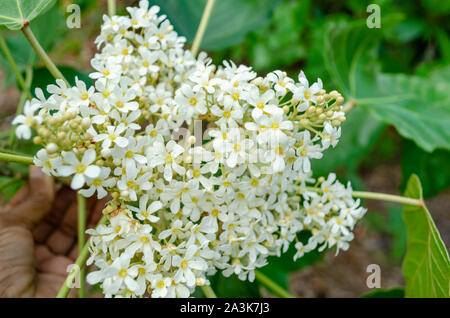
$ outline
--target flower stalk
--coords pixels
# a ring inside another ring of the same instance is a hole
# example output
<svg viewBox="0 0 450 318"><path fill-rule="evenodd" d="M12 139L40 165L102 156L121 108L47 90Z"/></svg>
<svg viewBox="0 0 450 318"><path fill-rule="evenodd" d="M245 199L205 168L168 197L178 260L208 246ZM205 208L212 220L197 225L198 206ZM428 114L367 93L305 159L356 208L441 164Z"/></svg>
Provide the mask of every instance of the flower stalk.
<svg viewBox="0 0 450 318"><path fill-rule="evenodd" d="M217 297L214 291L211 287L212 286L206 285L202 286L201 287L201 288L204 294L207 298L217 298Z"/></svg>
<svg viewBox="0 0 450 318"><path fill-rule="evenodd" d="M193 55L194 56L198 55L197 54L202 40L212 11L215 1L216 0L208 0L208 1L204 10L200 23L191 48L191 51Z"/></svg>
<svg viewBox="0 0 450 318"><path fill-rule="evenodd" d="M78 212L78 240L79 254L80 256L85 245L85 241L86 219L86 198L79 193L77 194ZM79 280L79 284L80 282L78 293L79 298L84 298L85 288L85 265L84 263L80 265Z"/></svg>
<svg viewBox="0 0 450 318"><path fill-rule="evenodd" d="M75 278L78 273L77 268L81 268L86 262L89 256L89 242L87 242L80 251L78 258L76 260L75 265L72 269L72 270L67 277L62 286L56 297L59 298L66 298L68 295L72 287ZM99 222L97 226L102 224L106 222L107 218L107 216L103 216L101 220Z"/></svg>
<svg viewBox="0 0 450 318"><path fill-rule="evenodd" d="M33 76L33 70L32 65L28 65L26 69L26 74L25 85L27 89L27 90L22 92L16 111L16 116L22 113L24 105L27 99L27 98L31 98L29 94L29 88L30 88ZM13 147L15 139L15 127L12 127L9 138L8 145L10 149Z"/></svg>
<svg viewBox="0 0 450 318"><path fill-rule="evenodd" d="M116 0L108 0L108 15L111 17L115 15L116 11Z"/></svg>
<svg viewBox="0 0 450 318"><path fill-rule="evenodd" d="M43 62L46 67L53 76L58 79L62 79L67 83L65 84L69 85L69 83L50 58L40 44L36 38L29 25L25 25L22 29L22 31L30 44L36 53Z"/></svg>
<svg viewBox="0 0 450 318"><path fill-rule="evenodd" d="M8 162L13 162L25 164L30 165L34 164L33 163L33 157L21 155L12 154L3 152L0 152L0 160Z"/></svg>
<svg viewBox="0 0 450 318"><path fill-rule="evenodd" d="M268 277L261 272L257 270L255 270L255 278L262 284L271 290L276 295L282 298L295 298L294 296L277 284Z"/></svg>
<svg viewBox="0 0 450 318"><path fill-rule="evenodd" d="M8 47L7 44L2 35L0 35L0 47L9 63L10 63L11 67L17 78L17 80L22 90L26 95L31 100L32 96L29 89L29 85L26 85L26 82L19 70L12 56L11 52Z"/></svg>
<svg viewBox="0 0 450 318"><path fill-rule="evenodd" d="M356 198L370 199L377 200L385 201L402 204L416 206L424 206L424 200L410 198L396 195L381 193L361 191L352 191L352 196ZM306 187L307 190L322 193L322 189L315 187Z"/></svg>

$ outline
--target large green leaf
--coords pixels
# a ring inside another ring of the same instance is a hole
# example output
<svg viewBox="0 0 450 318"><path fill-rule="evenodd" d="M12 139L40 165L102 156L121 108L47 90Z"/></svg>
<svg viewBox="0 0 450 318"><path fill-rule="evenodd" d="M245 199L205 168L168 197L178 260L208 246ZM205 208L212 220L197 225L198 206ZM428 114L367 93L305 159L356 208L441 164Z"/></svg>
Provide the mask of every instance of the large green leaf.
<svg viewBox="0 0 450 318"><path fill-rule="evenodd" d="M12 30L18 30L22 28L25 24L31 21L51 7L55 2L55 0L2 0L2 3L0 7L0 25L4 25L8 28Z"/></svg>
<svg viewBox="0 0 450 318"><path fill-rule="evenodd" d="M403 264L403 272L406 283L405 293L405 297L425 297L429 298L433 297L446 298L450 297L449 289L450 279L450 262L449 255L431 216L425 205L423 207L415 206L405 205L403 211L403 216L407 230L407 252ZM411 198L422 199L422 189L419 178L413 174L408 181L404 195Z"/></svg>
<svg viewBox="0 0 450 318"><path fill-rule="evenodd" d="M201 48L209 50L215 50L228 47L240 43L247 33L263 26L269 22L269 16L271 12L278 4L281 0L217 0L214 5L208 25L201 44ZM166 14L178 33L186 37L189 42L194 39L201 17L206 4L206 0L151 0L150 2L160 6L162 12Z"/></svg>
<svg viewBox="0 0 450 318"><path fill-rule="evenodd" d="M325 65L335 83L347 99L351 98L356 101L356 105L369 111L382 121L394 125L400 134L404 137L412 140L421 148L430 152L437 148L442 148L450 150L450 99L448 93L450 89L450 79L446 71L440 75L440 80L409 75L399 74L394 75L381 73L377 58L377 50L382 34L379 29L370 29L363 23L332 23L325 34L324 51Z"/></svg>

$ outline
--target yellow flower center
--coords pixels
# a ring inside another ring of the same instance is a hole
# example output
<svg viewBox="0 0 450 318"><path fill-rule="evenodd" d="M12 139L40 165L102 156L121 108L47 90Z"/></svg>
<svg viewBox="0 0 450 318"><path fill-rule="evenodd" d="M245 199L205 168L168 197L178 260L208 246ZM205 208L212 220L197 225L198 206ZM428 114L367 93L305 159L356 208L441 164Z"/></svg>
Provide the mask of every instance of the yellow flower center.
<svg viewBox="0 0 450 318"><path fill-rule="evenodd" d="M87 93L83 93L85 94L82 94L81 98L84 100L86 100L90 97L89 96Z"/></svg>
<svg viewBox="0 0 450 318"><path fill-rule="evenodd" d="M168 154L165 159L166 164L171 164L173 161L173 157L169 154Z"/></svg>
<svg viewBox="0 0 450 318"><path fill-rule="evenodd" d="M86 167L82 164L81 163L77 165L76 168L77 173L79 174L83 173L86 169Z"/></svg>
<svg viewBox="0 0 450 318"><path fill-rule="evenodd" d="M309 91L305 91L304 94L305 99L309 99L311 96L310 92Z"/></svg>
<svg viewBox="0 0 450 318"><path fill-rule="evenodd" d="M146 236L142 236L144 237L140 237L142 238L140 239L142 243L149 243L150 241L150 239Z"/></svg>
<svg viewBox="0 0 450 318"><path fill-rule="evenodd" d="M306 156L307 152L305 148L303 148L300 152L300 156Z"/></svg>
<svg viewBox="0 0 450 318"><path fill-rule="evenodd" d="M195 97L191 97L189 100L189 102L191 106L195 106L197 103L197 99Z"/></svg>
<svg viewBox="0 0 450 318"><path fill-rule="evenodd" d="M232 96L233 100L238 101L240 96L238 92L236 92L232 94Z"/></svg>
<svg viewBox="0 0 450 318"><path fill-rule="evenodd" d="M157 286L160 290L161 289L165 287L165 285L163 281L161 279L159 282L158 280Z"/></svg>
<svg viewBox="0 0 450 318"><path fill-rule="evenodd" d="M264 103L260 101L261 102L258 102L256 106L258 107L256 108L263 109L265 105L264 104Z"/></svg>
<svg viewBox="0 0 450 318"><path fill-rule="evenodd" d="M200 177L201 175L201 173L199 169L195 169L193 172L193 177L196 178Z"/></svg>
<svg viewBox="0 0 450 318"><path fill-rule="evenodd" d="M122 269L120 270L118 275L123 278L127 277L128 275L128 273L126 269Z"/></svg>
<svg viewBox="0 0 450 318"><path fill-rule="evenodd" d="M128 150L125 155L125 157L129 159L133 158L134 152L130 150Z"/></svg>
<svg viewBox="0 0 450 318"><path fill-rule="evenodd" d="M238 152L242 150L242 146L238 143L237 142L234 146L234 151L237 152Z"/></svg>
<svg viewBox="0 0 450 318"><path fill-rule="evenodd" d="M180 264L180 268L185 269L188 267L188 262L187 260L183 260Z"/></svg>
<svg viewBox="0 0 450 318"><path fill-rule="evenodd" d="M142 267L138 269L139 276L140 275L145 275L146 273L146 272L145 268Z"/></svg>

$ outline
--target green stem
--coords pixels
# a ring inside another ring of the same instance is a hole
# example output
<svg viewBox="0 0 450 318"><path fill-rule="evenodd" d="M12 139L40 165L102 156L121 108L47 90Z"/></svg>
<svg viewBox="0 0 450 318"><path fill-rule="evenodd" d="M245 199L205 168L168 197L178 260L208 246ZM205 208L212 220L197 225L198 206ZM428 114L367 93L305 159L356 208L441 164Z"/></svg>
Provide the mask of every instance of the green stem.
<svg viewBox="0 0 450 318"><path fill-rule="evenodd" d="M357 191L352 191L352 196L358 198L371 199L375 200L379 200L397 203L415 206L424 206L424 201L420 199L416 199L395 195L380 193L373 192ZM322 193L322 189L314 187L306 187L308 190L320 193Z"/></svg>
<svg viewBox="0 0 450 318"><path fill-rule="evenodd" d="M28 65L26 69L26 77L25 84L28 90L31 85L33 74L33 70L32 65ZM16 110L16 116L22 113L24 105L27 99L28 94L27 96L26 92L22 92L20 100L18 106ZM12 127L11 130L9 138L8 145L10 149L13 147L15 139L15 127Z"/></svg>
<svg viewBox="0 0 450 318"><path fill-rule="evenodd" d="M351 110L356 104L356 101L354 99L350 99L349 101L344 104L342 110L343 112L347 112Z"/></svg>
<svg viewBox="0 0 450 318"><path fill-rule="evenodd" d="M111 17L115 15L116 11L116 0L108 0L108 15Z"/></svg>
<svg viewBox="0 0 450 318"><path fill-rule="evenodd" d="M56 297L59 298L66 298L68 295L71 289L72 284L77 273L76 267L77 268L81 268L85 263L89 256L89 242L87 242L80 251L79 255L75 262L75 265L72 270L67 277L62 286ZM107 218L106 216L103 216L98 225L102 224L106 222Z"/></svg>
<svg viewBox="0 0 450 318"><path fill-rule="evenodd" d="M82 250L85 245L85 239L86 217L86 198L79 193L77 194L78 212L78 239L79 255L82 255ZM79 298L84 298L85 286L85 267L84 263L80 266L79 281L80 285L79 287L78 294Z"/></svg>
<svg viewBox="0 0 450 318"><path fill-rule="evenodd" d="M265 286L267 287L274 293L278 296L282 298L295 298L294 296L284 289L277 284L268 277L259 271L255 269L255 276L256 280L257 280Z"/></svg>
<svg viewBox="0 0 450 318"><path fill-rule="evenodd" d="M204 294L207 298L217 298L216 294L215 293L211 287L212 286L206 285L202 286L201 287L201 288Z"/></svg>
<svg viewBox="0 0 450 318"><path fill-rule="evenodd" d="M2 152L0 152L0 160L8 162L13 162L31 165L33 164L33 157L26 156L20 155L11 154Z"/></svg>
<svg viewBox="0 0 450 318"><path fill-rule="evenodd" d="M193 55L194 56L198 55L197 54L203 37L210 17L214 4L215 0L208 0L203 13L200 23L191 48L191 51Z"/></svg>
<svg viewBox="0 0 450 318"><path fill-rule="evenodd" d="M415 199L401 196L394 195L381 193L368 192L360 191L353 191L352 196L359 198L372 199L376 200L380 200L403 204L417 206L422 206L424 205L424 201L419 199Z"/></svg>
<svg viewBox="0 0 450 318"><path fill-rule="evenodd" d="M34 35L31 29L28 25L27 25L22 28L22 32L23 32L26 38L36 53L43 62L46 67L53 76L57 79L63 79L69 87L69 85L70 85L63 75L56 66L44 50Z"/></svg>
<svg viewBox="0 0 450 318"><path fill-rule="evenodd" d="M21 87L23 92L27 95L27 97L31 99L32 97L31 92L30 94L29 86L26 85L25 81L16 64L8 47L6 42L3 37L3 36L0 35L0 46L6 58L10 64L17 78L18 82Z"/></svg>

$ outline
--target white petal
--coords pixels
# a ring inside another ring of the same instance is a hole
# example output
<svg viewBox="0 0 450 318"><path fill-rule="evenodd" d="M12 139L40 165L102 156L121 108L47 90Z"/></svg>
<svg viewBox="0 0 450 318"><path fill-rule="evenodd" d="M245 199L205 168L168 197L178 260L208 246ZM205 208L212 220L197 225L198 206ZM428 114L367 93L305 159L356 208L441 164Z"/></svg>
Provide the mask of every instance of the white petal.
<svg viewBox="0 0 450 318"><path fill-rule="evenodd" d="M88 177L93 179L98 177L100 175L101 171L100 167L93 165L91 165L87 167L84 173Z"/></svg>

